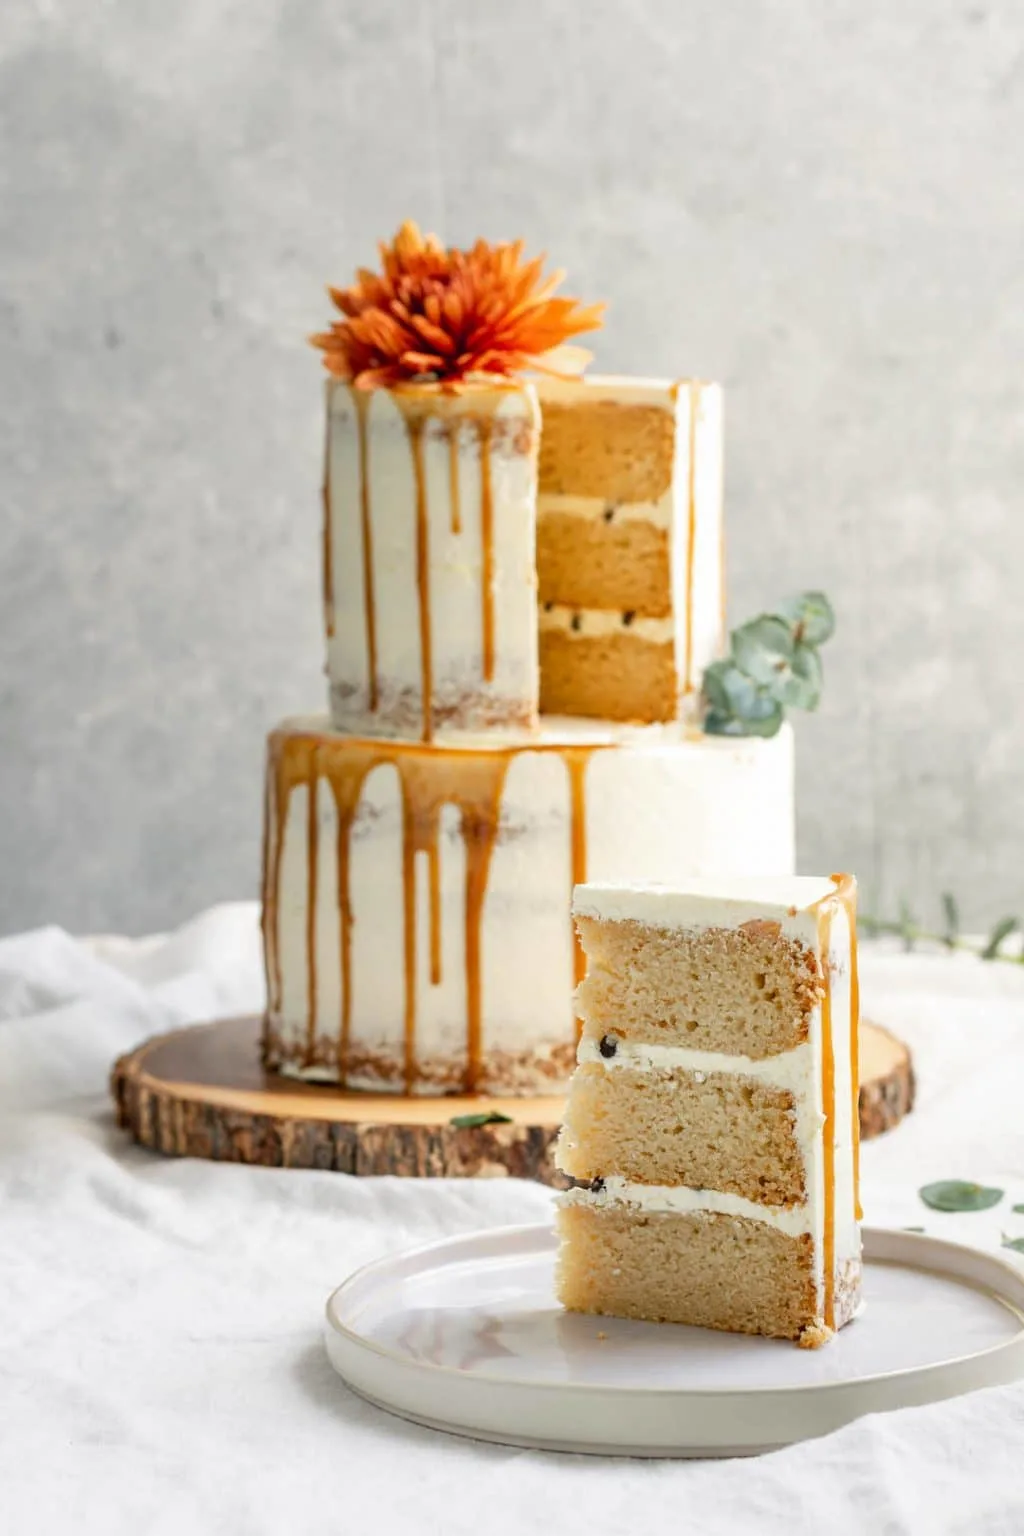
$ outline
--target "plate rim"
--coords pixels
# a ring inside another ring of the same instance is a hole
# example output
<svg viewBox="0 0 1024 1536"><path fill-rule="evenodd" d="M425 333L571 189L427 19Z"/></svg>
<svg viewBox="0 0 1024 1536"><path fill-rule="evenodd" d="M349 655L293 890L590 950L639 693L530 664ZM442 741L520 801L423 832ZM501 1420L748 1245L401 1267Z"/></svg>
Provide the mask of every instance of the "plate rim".
<svg viewBox="0 0 1024 1536"><path fill-rule="evenodd" d="M1016 1318L1019 1327L1011 1337L952 1358L832 1381L772 1386L644 1386L609 1383L590 1384L506 1377L484 1370L468 1372L456 1367L415 1360L352 1329L334 1315L335 1301L349 1288L396 1263L463 1246L481 1238L510 1241L520 1237L543 1234L557 1242L555 1228L547 1221L480 1228L386 1254L357 1268L330 1293L324 1309L325 1330L344 1340L350 1348L374 1355L394 1367L429 1378L494 1387L510 1392L528 1391L563 1395L568 1391L582 1391L588 1395L688 1401L726 1398L762 1400L834 1396L909 1377L920 1380L997 1356L1024 1351L1024 1272L1002 1257L961 1242L886 1227L862 1226L862 1241L868 1263L905 1267L939 1275L994 1299ZM941 1265L915 1263L910 1256L868 1254L873 1244L946 1252L989 1267L1019 1293L1016 1299L995 1286L982 1284Z"/></svg>

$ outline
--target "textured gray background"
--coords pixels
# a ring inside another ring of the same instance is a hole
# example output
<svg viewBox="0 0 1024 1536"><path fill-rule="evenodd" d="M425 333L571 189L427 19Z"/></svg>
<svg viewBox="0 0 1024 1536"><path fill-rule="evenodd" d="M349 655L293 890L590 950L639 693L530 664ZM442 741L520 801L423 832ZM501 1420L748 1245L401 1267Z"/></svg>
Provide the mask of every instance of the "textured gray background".
<svg viewBox="0 0 1024 1536"><path fill-rule="evenodd" d="M322 701L318 566L319 364L301 338L328 318L323 282L342 281L407 214L454 240L522 235L570 269L572 292L612 301L597 360L603 368L711 375L728 387L727 489L733 617L811 583L830 591L841 615L820 716L798 721L801 866L857 868L877 909L911 896L927 914L948 885L976 923L1024 900L1024 724L1019 707L1024 549L1024 11L1008 3L937 6L930 1L561 0L6 0L0 12L0 464L0 931L45 921L137 932L174 922L214 899L256 893L262 737L276 717Z"/></svg>

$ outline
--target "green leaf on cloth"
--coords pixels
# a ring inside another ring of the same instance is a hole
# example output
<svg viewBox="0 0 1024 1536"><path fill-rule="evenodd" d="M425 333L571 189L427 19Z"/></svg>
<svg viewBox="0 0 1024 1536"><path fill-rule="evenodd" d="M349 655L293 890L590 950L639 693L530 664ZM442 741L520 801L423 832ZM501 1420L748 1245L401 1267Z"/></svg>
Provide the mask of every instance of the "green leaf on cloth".
<svg viewBox="0 0 1024 1536"><path fill-rule="evenodd" d="M920 1198L932 1209L944 1212L974 1212L992 1208L1002 1200L1005 1191L996 1188L983 1186L976 1183L952 1180L935 1182L924 1186L919 1190Z"/></svg>

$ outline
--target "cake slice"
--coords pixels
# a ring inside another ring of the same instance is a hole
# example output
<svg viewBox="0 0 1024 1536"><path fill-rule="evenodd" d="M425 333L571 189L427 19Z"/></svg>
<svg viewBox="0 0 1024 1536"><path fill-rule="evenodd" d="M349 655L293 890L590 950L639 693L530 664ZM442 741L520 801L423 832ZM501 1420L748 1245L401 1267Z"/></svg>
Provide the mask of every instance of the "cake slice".
<svg viewBox="0 0 1024 1536"><path fill-rule="evenodd" d="M546 378L538 382L542 421L539 467L537 554L540 607L540 706L543 713L579 715L645 723L678 719L686 698L698 689L703 668L720 652L725 631L722 561L722 413L719 387L698 382L616 377Z"/></svg>
<svg viewBox="0 0 1024 1536"><path fill-rule="evenodd" d="M790 1339L815 1348L851 1319L858 1306L861 1274L858 1194L856 886L851 876L691 881L677 889L583 884L575 892L574 913L588 964L577 998L582 1034L559 1146L559 1165L576 1183L560 1200L558 1294L569 1310L689 1324Z"/></svg>

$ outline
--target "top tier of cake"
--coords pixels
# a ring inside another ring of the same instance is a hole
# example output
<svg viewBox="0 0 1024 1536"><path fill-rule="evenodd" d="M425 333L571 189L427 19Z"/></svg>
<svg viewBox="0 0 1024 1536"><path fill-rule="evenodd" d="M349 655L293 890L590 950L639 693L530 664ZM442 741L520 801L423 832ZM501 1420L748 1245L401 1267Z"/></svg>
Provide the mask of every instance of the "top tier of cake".
<svg viewBox="0 0 1024 1536"><path fill-rule="evenodd" d="M531 731L542 712L646 723L679 720L724 636L721 394L716 385L595 376L585 380L471 384L451 393L430 385L363 390L336 379L328 382L324 502L324 591L331 712L336 728L359 735L435 740L483 730Z"/></svg>

